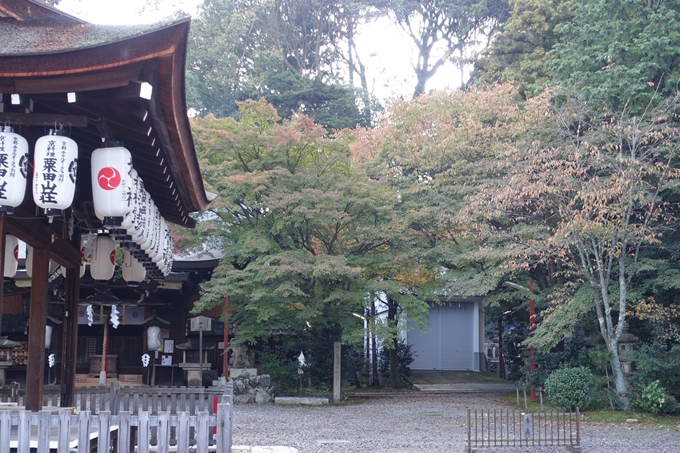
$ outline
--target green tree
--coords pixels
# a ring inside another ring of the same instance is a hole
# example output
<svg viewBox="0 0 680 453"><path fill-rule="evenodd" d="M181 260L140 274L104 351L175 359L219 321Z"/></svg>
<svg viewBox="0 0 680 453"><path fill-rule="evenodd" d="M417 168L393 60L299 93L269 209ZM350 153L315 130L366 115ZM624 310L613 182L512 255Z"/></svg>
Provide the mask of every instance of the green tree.
<svg viewBox="0 0 680 453"><path fill-rule="evenodd" d="M543 95L527 106L554 120L554 126L532 135L532 139L508 154L496 181L488 181L470 200L469 219L485 212L485 231L478 233L508 250L508 265L517 268L529 268L536 262L558 259L568 283L553 293L554 310L547 312L533 345L550 347L560 340L559 334L564 332L565 314L578 318L594 307L600 333L611 356L611 365L622 403L627 408L626 387L618 355L618 344L631 303L629 291L637 271L642 247L659 247L661 236L674 221L675 214L660 196L676 187L680 173L677 169L678 139L676 98L668 99L658 108L637 117L628 110L613 110L578 101L568 102L551 112Z"/></svg>
<svg viewBox="0 0 680 453"><path fill-rule="evenodd" d="M571 87L577 91L583 100L595 98L610 104L619 110L634 108L634 113L639 114L643 112L648 102L653 99L657 102L664 97L674 94L680 77L680 0L624 0L617 2L602 0L585 0L574 2L574 18L556 27L562 37L549 54L549 64L555 74L555 81L565 87Z"/></svg>
<svg viewBox="0 0 680 453"><path fill-rule="evenodd" d="M510 16L500 31L493 36L490 43L476 63L471 79L473 83L481 87L487 87L495 83L513 82L524 96L534 96L541 92L553 78L553 72L547 65L548 55L554 45L564 38L556 30L557 26L573 19L574 2L566 0L509 0Z"/></svg>
<svg viewBox="0 0 680 453"><path fill-rule="evenodd" d="M225 254L197 306L199 310L219 305L224 294L229 294L234 307L239 341L253 341L280 332L294 333L310 329L319 332L335 332L339 326L345 340L360 339L364 332L352 313L363 313L367 292L373 289L367 280L368 270L392 259L394 249L407 241L404 225L396 214L398 198L382 181L368 178L349 162L348 134L329 137L324 129L302 114L295 114L291 119L281 120L273 107L262 100L240 103L240 121L208 117L193 121L204 176L211 189L220 195L199 224L197 241L200 246L217 247Z"/></svg>
<svg viewBox="0 0 680 453"><path fill-rule="evenodd" d="M189 105L203 114L210 112L218 116L238 115L235 101L264 98L277 107L279 115L285 118L298 111L304 112L328 129L338 129L370 124L375 101L368 93L365 70L357 56L353 31L367 9L358 2L314 0L280 0L272 2L260 0L205 0L192 29L187 68L189 87ZM360 74L362 89L345 82L348 69L351 83L355 74Z"/></svg>

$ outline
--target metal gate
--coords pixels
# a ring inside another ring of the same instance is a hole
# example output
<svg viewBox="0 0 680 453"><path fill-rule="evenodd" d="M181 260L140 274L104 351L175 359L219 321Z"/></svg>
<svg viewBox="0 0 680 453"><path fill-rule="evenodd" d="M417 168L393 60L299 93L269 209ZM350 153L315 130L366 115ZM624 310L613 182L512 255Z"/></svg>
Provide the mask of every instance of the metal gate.
<svg viewBox="0 0 680 453"><path fill-rule="evenodd" d="M467 439L466 451L470 453L477 452L482 448L501 447L525 447L530 448L546 446L563 446L572 453L581 453L580 438L580 419L579 408L574 412L557 413L553 412L523 413L515 409L474 410L468 409L467 428Z"/></svg>

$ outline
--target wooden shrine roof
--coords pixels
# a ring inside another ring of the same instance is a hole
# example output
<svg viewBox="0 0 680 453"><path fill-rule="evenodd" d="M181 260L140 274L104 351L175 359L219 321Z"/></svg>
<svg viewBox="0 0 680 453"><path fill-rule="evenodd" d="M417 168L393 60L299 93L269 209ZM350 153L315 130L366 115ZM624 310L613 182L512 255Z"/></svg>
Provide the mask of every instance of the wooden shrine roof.
<svg viewBox="0 0 680 453"><path fill-rule="evenodd" d="M18 20L27 21L51 22L70 23L84 23L86 22L68 14L49 4L41 0L5 0L0 3L0 17L10 17Z"/></svg>
<svg viewBox="0 0 680 453"><path fill-rule="evenodd" d="M185 98L185 64L189 19L135 26L106 26L83 23L68 17L46 20L27 20L7 14L7 10L28 3L39 4L38 0L0 0L0 26L0 94L0 123L10 121L29 140L29 144L57 122L62 123L79 146L78 185L74 210L80 209L85 217L97 222L93 214L90 181L90 154L101 145L102 137L122 141L132 154L134 166L165 219L176 224L192 227L195 223L188 213L207 210L210 202L204 188L188 119Z"/></svg>

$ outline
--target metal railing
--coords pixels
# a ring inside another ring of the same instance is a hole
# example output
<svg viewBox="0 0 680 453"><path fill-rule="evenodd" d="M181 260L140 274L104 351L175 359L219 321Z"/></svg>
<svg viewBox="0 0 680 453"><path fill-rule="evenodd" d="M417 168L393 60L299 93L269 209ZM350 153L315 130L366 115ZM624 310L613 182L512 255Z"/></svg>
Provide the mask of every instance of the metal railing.
<svg viewBox="0 0 680 453"><path fill-rule="evenodd" d="M468 409L467 420L467 439L466 452L472 453L484 448L511 447L525 447L530 448L550 446L563 446L572 453L581 453L580 436L580 414L577 407L575 412L548 412L524 413L514 409L474 410Z"/></svg>

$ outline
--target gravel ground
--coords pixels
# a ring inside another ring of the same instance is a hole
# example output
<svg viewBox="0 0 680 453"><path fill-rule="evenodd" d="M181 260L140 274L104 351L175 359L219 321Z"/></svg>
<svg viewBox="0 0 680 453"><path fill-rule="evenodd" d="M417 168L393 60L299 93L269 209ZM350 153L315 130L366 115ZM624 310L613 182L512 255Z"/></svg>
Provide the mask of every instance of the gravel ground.
<svg viewBox="0 0 680 453"><path fill-rule="evenodd" d="M296 448L301 453L342 453L346 452L377 453L416 453L465 452L467 408L475 409L504 408L494 394L467 393L429 395L420 393L376 398L334 406L311 407L307 406L235 405L233 445L267 446L282 445ZM587 423L582 425L582 448L585 453L603 452L680 453L680 432L633 425L618 425ZM491 452L565 452L564 448L536 447L481 450Z"/></svg>

